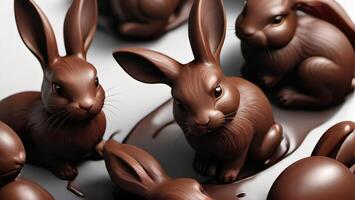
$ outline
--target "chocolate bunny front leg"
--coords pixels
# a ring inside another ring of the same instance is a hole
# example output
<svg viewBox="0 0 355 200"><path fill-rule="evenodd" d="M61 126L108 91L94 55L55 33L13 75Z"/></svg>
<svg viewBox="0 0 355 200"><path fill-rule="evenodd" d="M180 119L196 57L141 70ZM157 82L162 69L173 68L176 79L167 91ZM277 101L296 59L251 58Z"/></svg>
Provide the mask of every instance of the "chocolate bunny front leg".
<svg viewBox="0 0 355 200"><path fill-rule="evenodd" d="M247 147L241 154L241 155L236 157L232 159L227 160L223 160L220 162L224 164L220 165L221 166L222 166L219 172L219 180L223 181L225 183L230 183L236 180L237 180L238 177L241 170L245 163L248 153Z"/></svg>

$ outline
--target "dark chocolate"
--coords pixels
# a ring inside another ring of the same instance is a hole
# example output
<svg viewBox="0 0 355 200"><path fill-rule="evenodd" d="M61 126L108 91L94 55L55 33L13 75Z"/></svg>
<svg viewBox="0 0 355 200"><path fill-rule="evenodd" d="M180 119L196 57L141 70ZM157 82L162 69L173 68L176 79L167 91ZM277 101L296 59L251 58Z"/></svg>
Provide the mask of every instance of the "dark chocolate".
<svg viewBox="0 0 355 200"><path fill-rule="evenodd" d="M0 199L3 200L54 200L54 198L43 188L37 184L31 181L23 179L18 177L24 165L26 160L26 156L24 146L20 139L14 131L4 123L0 121Z"/></svg>
<svg viewBox="0 0 355 200"><path fill-rule="evenodd" d="M100 16L106 29L110 30L115 33L126 38L133 39L153 39L158 37L169 31L178 27L187 21L190 12L191 6L194 0L116 0L99 0Z"/></svg>
<svg viewBox="0 0 355 200"><path fill-rule="evenodd" d="M167 175L165 171L154 157L142 149L128 144L121 144L113 140L106 141L104 148L104 156L107 169L113 182L121 189L125 191L144 198L148 200L212 200L204 190L202 186L195 179L185 178L173 179Z"/></svg>
<svg viewBox="0 0 355 200"><path fill-rule="evenodd" d="M262 87L267 92L271 94L280 106L285 108L319 110L343 102L347 94L353 92L355 85L354 73L355 69L355 55L354 50L355 42L355 27L350 18L337 2L332 0L247 0L243 11L239 16L236 22L236 34L241 40L241 47L246 63L242 71L243 76ZM299 14L298 9L308 14Z"/></svg>
<svg viewBox="0 0 355 200"><path fill-rule="evenodd" d="M355 178L354 176L345 165L333 159L319 156L314 156L312 157L306 158L296 162L283 171L272 186L268 196L267 200L319 200L323 199L332 200L351 200L355 199Z"/></svg>
<svg viewBox="0 0 355 200"><path fill-rule="evenodd" d="M95 67L86 60L86 55L96 30L97 12L96 0L74 0L66 16L64 30L65 43L67 55L63 57L58 54L57 44L53 30L46 16L33 0L14 0L16 22L19 33L24 43L40 62L44 75L41 92L24 92L10 96L0 102L0 119L14 129L19 135L25 147L29 162L46 167L61 179L72 180L77 176L78 172L75 162L85 158L90 155L102 155L103 137L106 126L106 119L102 109L105 98L105 93L99 82Z"/></svg>
<svg viewBox="0 0 355 200"><path fill-rule="evenodd" d="M195 59L187 64L182 64L175 60L158 52L137 48L120 49L113 54L120 66L132 77L142 82L149 83L165 83L171 87L174 100L174 118L184 132L187 140L197 153L193 166L201 174L218 178L221 182L231 182L236 180L246 161L259 165L270 165L278 161L287 151L287 139L283 137L282 128L274 119L270 103L261 90L253 84L241 78L224 76L220 66L220 54L225 37L226 29L226 22L223 4L221 0L212 1L208 0L195 0L192 8L189 20L189 38ZM279 145L284 142L286 147Z"/></svg>

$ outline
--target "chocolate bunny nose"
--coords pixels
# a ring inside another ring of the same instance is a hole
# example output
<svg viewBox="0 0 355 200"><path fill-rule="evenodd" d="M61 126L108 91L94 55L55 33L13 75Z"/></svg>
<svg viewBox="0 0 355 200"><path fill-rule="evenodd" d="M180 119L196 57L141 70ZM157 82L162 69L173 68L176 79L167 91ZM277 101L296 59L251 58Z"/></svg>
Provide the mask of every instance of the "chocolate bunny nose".
<svg viewBox="0 0 355 200"><path fill-rule="evenodd" d="M85 110L89 112L93 106L94 105L94 101L92 99L88 98L83 101L79 103L79 107L83 110Z"/></svg>
<svg viewBox="0 0 355 200"><path fill-rule="evenodd" d="M83 104L85 105L80 105L80 108L83 110L85 110L89 112L93 106L91 103L91 105L87 104Z"/></svg>
<svg viewBox="0 0 355 200"><path fill-rule="evenodd" d="M194 121L194 125L199 128L207 128L209 124L210 120L209 118L204 118L206 119L195 119Z"/></svg>
<svg viewBox="0 0 355 200"><path fill-rule="evenodd" d="M242 30L243 35L247 36L248 37L254 35L256 31L255 29L249 26L242 26L241 30Z"/></svg>

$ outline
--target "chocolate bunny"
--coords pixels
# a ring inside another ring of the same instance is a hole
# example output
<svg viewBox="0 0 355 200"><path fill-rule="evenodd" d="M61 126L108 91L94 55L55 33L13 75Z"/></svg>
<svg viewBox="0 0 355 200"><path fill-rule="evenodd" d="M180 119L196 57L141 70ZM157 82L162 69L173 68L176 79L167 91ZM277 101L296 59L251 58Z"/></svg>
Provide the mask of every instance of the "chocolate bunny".
<svg viewBox="0 0 355 200"><path fill-rule="evenodd" d="M351 121L345 121L337 124L328 129L318 142L312 154L314 156L326 156L337 160L353 170L355 174L355 123Z"/></svg>
<svg viewBox="0 0 355 200"><path fill-rule="evenodd" d="M282 200L286 199L291 200L310 200L319 199L336 200L340 199L345 200L350 200L355 199L355 180L354 176L355 152L355 123L350 121L344 121L337 124L328 129L318 142L313 152L311 157L300 160L290 166L285 170L281 174L274 183L268 196L268 200Z"/></svg>
<svg viewBox="0 0 355 200"><path fill-rule="evenodd" d="M106 119L102 110L105 97L105 93L99 82L95 67L86 60L86 55L96 29L97 10L96 0L74 0L67 14L65 21L64 34L67 56L62 57L58 53L57 45L54 33L46 16L33 0L15 0L14 3L17 26L22 40L39 61L42 67L44 74L41 92L24 92L10 96L0 102L0 119L6 123L18 133L25 146L30 163L38 164L48 168L61 179L72 180L77 176L78 172L75 163L89 155L102 155L103 137L106 126Z"/></svg>
<svg viewBox="0 0 355 200"><path fill-rule="evenodd" d="M108 140L104 146L104 155L106 167L113 182L121 189L149 200L187 200L185 199L194 200L212 200L197 181L193 179L185 178L173 179L168 176L162 167L154 157L142 149L128 144L121 144L113 140Z"/></svg>
<svg viewBox="0 0 355 200"><path fill-rule="evenodd" d="M247 0L243 11L239 16L236 22L236 34L242 40L241 47L246 63L242 71L244 76L266 89L276 93L277 100L280 105L286 108L321 109L342 102L348 93L352 91L355 86L354 74L355 70L355 55L354 51L355 41L355 26L344 10L333 0ZM298 9L308 14L298 14Z"/></svg>
<svg viewBox="0 0 355 200"><path fill-rule="evenodd" d="M217 175L223 182L231 182L237 179L239 173L247 159L263 164L275 154L278 149L283 138L282 127L274 121L271 106L266 97L258 87L243 79L236 77L225 77L220 66L220 53L225 38L226 24L222 0L195 0L189 19L189 36L195 59L187 64L181 64L177 61L160 53L144 49L134 48L120 49L113 54L116 60L129 75L138 80L147 83L163 83L169 85L172 89L172 95L175 101L173 110L175 119L184 132L189 144L197 151L193 167L202 174L213 176ZM279 154L271 159L278 159L284 152Z"/></svg>
<svg viewBox="0 0 355 200"><path fill-rule="evenodd" d="M193 0L99 0L99 8L101 14L106 20L108 28L127 38L142 39L153 39L183 24L188 18Z"/></svg>
<svg viewBox="0 0 355 200"><path fill-rule="evenodd" d="M23 165L25 164L26 156L24 147L20 139L14 131L4 123L0 121L0 199L5 200L54 200L54 198L43 188L37 184L31 181L20 178L19 175L21 172Z"/></svg>
<svg viewBox="0 0 355 200"><path fill-rule="evenodd" d="M276 180L272 186L268 196L267 200L314 200L318 199L337 200L351 200L355 199L355 180L354 176L345 165L333 159L320 156L312 156L298 161L290 166L284 171L281 174Z"/></svg>

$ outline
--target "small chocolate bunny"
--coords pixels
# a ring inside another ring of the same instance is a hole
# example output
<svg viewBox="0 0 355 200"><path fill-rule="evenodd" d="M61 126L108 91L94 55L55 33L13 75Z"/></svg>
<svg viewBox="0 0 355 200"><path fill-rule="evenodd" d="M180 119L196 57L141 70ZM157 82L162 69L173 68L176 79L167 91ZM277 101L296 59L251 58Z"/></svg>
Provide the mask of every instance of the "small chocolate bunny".
<svg viewBox="0 0 355 200"><path fill-rule="evenodd" d="M108 27L110 29L125 37L135 39L152 39L158 37L167 32L183 24L188 18L191 7L194 0L99 0L100 15L104 17Z"/></svg>
<svg viewBox="0 0 355 200"><path fill-rule="evenodd" d="M266 200L316 200L320 199L333 200L351 200L355 199L355 180L354 176L345 165L333 159L320 156L312 156L298 161L290 166L284 171L281 174L273 184Z"/></svg>
<svg viewBox="0 0 355 200"><path fill-rule="evenodd" d="M39 61L42 67L44 74L41 92L24 92L10 96L0 102L0 119L14 129L19 135L24 144L30 162L49 168L59 179L72 180L76 177L78 172L74 163L90 155L102 155L103 137L106 126L106 119L102 110L105 98L105 93L99 82L95 67L86 60L86 55L96 29L97 9L96 0L74 0L66 16L64 31L65 44L68 56L63 57L59 55L55 35L47 18L33 0L15 0L14 3L17 26L22 40Z"/></svg>
<svg viewBox="0 0 355 200"><path fill-rule="evenodd" d="M348 167L351 168L354 173L355 171L355 123L351 121L345 121L337 124L328 129L318 142L311 156L326 156L335 159L344 164Z"/></svg>
<svg viewBox="0 0 355 200"><path fill-rule="evenodd" d="M26 159L25 149L20 139L14 131L4 123L0 121L0 199L3 200L54 200L54 198L43 188L37 184L31 181L19 178L19 174L20 174Z"/></svg>
<svg viewBox="0 0 355 200"><path fill-rule="evenodd" d="M196 180L187 178L173 179L167 176L167 175L161 166L155 158L144 150L134 146L126 144L121 144L113 140L108 140L104 146L104 155L106 166L112 180L119 188L136 195L138 195L148 200L212 200L204 190L203 188Z"/></svg>
<svg viewBox="0 0 355 200"><path fill-rule="evenodd" d="M225 38L226 24L222 0L195 0L189 19L189 36L195 60L187 64L181 64L177 61L160 53L143 49L133 48L121 49L113 54L116 60L129 75L138 80L147 83L165 83L171 87L174 100L174 118L184 132L189 143L196 151L194 167L201 174L213 176L217 175L222 182L231 182L236 180L240 171L247 159L262 164L269 160L277 151L283 138L282 127L274 121L271 105L261 90L253 84L243 79L235 77L225 77L220 66L220 53ZM287 152L278 152L278 155L271 159L277 159Z"/></svg>
<svg viewBox="0 0 355 200"><path fill-rule="evenodd" d="M284 108L321 109L342 102L355 86L354 74L355 70L355 26L351 19L335 0L247 0L243 11L239 16L236 22L236 34L242 40L241 47L246 63L242 71L243 76L258 84L267 91L269 90L276 94L276 100ZM299 10L309 14L299 14Z"/></svg>

